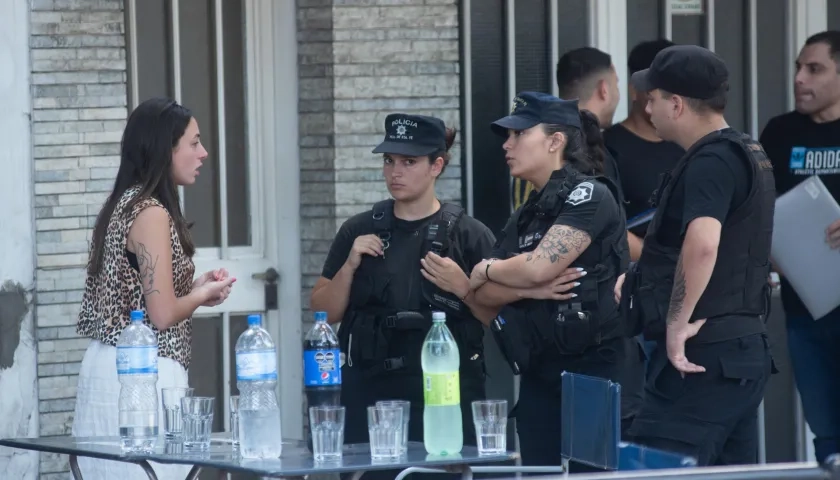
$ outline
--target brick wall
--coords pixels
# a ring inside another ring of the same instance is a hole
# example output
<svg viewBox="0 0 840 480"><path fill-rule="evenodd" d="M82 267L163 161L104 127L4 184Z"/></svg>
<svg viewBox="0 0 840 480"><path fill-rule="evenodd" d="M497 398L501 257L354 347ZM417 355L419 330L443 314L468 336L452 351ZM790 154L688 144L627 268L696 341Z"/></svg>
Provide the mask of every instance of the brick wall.
<svg viewBox="0 0 840 480"><path fill-rule="evenodd" d="M381 160L370 151L383 138L385 115L398 111L439 116L450 126L459 127L459 73L458 2L454 0L299 0L299 33L301 134L303 255L302 259L304 322L312 321L308 310L310 289L318 277L333 237L343 221L388 196L381 174ZM457 143L452 152L452 162L437 185L440 199L461 202L460 155Z"/></svg>
<svg viewBox="0 0 840 480"><path fill-rule="evenodd" d="M78 338L75 333L76 317L81 299L89 236L96 215L112 185L119 161L119 142L126 119L126 71L123 0L31 0L32 116L37 264L37 310L38 378L40 401L40 436L66 435L70 433L75 402L77 376L88 340ZM41 479L66 478L67 456L41 454Z"/></svg>

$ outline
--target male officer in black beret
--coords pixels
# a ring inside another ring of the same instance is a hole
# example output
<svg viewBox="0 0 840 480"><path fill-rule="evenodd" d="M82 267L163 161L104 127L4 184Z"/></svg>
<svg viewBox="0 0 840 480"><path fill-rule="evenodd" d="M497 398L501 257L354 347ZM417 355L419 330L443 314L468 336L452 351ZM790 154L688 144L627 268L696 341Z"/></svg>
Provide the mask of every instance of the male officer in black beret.
<svg viewBox="0 0 840 480"><path fill-rule="evenodd" d="M641 258L617 285L626 314L641 326L646 337L660 343L651 358L644 404L628 432L639 443L695 457L700 465L748 464L757 462L757 412L773 365L764 324L769 303L769 259L776 197L772 169L762 147L748 136L729 127L724 118L728 87L728 70L721 57L699 46L682 45L665 48L655 57L649 69L637 72L634 82L648 92L647 110L660 138L675 142L688 151L653 194L657 210L646 234Z"/></svg>

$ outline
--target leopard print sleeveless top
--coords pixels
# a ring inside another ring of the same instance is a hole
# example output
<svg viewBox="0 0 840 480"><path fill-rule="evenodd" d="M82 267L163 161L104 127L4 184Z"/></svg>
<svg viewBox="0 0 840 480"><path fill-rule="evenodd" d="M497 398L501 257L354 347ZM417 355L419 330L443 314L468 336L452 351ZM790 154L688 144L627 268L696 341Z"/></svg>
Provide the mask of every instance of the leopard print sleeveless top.
<svg viewBox="0 0 840 480"><path fill-rule="evenodd" d="M106 232L104 254L101 271L95 276L88 274L77 324L77 333L115 347L122 331L130 322L130 311L147 309L139 272L130 263L126 253L127 237L132 224L142 210L152 206L164 207L159 201L153 198L143 198L130 211L126 211L127 204L140 192L140 186L133 186L122 195L110 219ZM176 360L188 370L191 358L191 340L192 320L189 318L163 331L159 331L147 318L145 322L158 336L158 356ZM173 221L170 216L170 233L172 252L173 281L176 298L190 294L196 267L191 258L185 255Z"/></svg>

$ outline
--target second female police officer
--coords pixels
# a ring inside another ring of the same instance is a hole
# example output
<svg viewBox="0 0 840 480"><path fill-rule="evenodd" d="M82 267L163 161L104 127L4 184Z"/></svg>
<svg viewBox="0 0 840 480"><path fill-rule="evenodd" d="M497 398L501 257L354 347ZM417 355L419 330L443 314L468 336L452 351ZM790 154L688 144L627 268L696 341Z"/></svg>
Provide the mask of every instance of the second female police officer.
<svg viewBox="0 0 840 480"><path fill-rule="evenodd" d="M533 183L538 190L510 218L491 257L478 264L470 275L476 303L491 309L503 309L491 327L513 370L521 375L519 399L515 413L523 463L527 465L558 465L560 461L561 425L560 407L561 373L566 371L609 379L621 383L624 357L637 353L618 312L612 289L629 262L624 219L618 204L615 184L600 176L604 151L597 120L589 111L579 111L577 101L566 101L546 94L523 92L515 98L512 114L493 123L495 133L508 137L503 146L511 175ZM583 270L578 286L570 291L577 296L567 301L522 300L516 290L532 288L562 274L570 267Z"/></svg>
<svg viewBox="0 0 840 480"><path fill-rule="evenodd" d="M365 444L368 440L366 408L379 400L398 399L411 401L409 441L423 441L423 400L421 358L422 343L432 324L431 311L444 311L460 352L460 396L465 444L476 444L469 403L485 397L483 345L484 326L476 319L467 272L490 254L495 238L486 226L465 214L460 206L439 201L435 194L435 184L449 162L449 151L456 133L437 118L403 114L390 114L385 121L386 139L372 152L382 154L383 175L392 198L376 203L372 208L347 220L336 235L319 279L311 294L311 309L327 311L330 323L341 322L339 337L344 362L342 368L342 403L346 408L345 442Z"/></svg>

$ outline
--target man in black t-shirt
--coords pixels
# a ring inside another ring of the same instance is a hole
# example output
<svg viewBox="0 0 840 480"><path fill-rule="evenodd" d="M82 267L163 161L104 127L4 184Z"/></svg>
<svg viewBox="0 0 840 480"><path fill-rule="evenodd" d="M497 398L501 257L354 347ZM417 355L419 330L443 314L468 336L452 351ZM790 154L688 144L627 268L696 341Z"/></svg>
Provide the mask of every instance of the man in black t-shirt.
<svg viewBox="0 0 840 480"><path fill-rule="evenodd" d="M840 31L826 31L810 37L799 54L795 79L796 110L770 120L761 135L760 139L773 164L778 194L783 194L811 175L818 175L835 199L840 199L840 72ZM840 451L840 356L836 353L840 343L840 308L819 319L812 318L795 291L784 278L784 272L779 272L781 276L781 295L787 319L787 334L795 381L801 397L805 417L815 436L814 442L817 461L821 462L830 454ZM834 248L840 248L840 220L826 226L826 231L810 233L826 236L825 240Z"/></svg>
<svg viewBox="0 0 840 480"><path fill-rule="evenodd" d="M647 110L659 136L682 146L688 152L673 169L656 199L656 209L639 262L628 273L632 291L620 293L632 299L629 311L642 317L645 337L659 342L650 360L644 404L627 433L639 443L695 457L700 465L749 464L758 461L757 413L773 365L764 323L769 297L767 282L775 196L771 167L761 147L754 140L729 128L723 115L728 93L728 69L721 58L708 50L694 45L677 45L659 51L649 68L636 73L633 82L648 93Z"/></svg>
<svg viewBox="0 0 840 480"><path fill-rule="evenodd" d="M579 109L591 111L598 119L599 124L602 129L610 127L620 98L617 74L610 55L593 47L583 47L568 51L559 59L556 69L556 74L559 91L559 97L565 99L578 99ZM615 159L607 152L604 164L604 174L621 188L621 181ZM623 195L620 191L622 198L617 200L623 205Z"/></svg>
<svg viewBox="0 0 840 480"><path fill-rule="evenodd" d="M607 147L616 160L625 202L624 206L628 222L628 238L631 260L635 261L639 260L644 237L650 222L644 220L652 215L653 209L650 202L651 196L658 186L663 173L672 169L685 152L683 148L672 142L662 140L658 135L646 111L647 94L631 82L628 89L631 100L630 114L624 121L611 127L604 131L604 140ZM648 68L656 54L663 49L673 45L669 40L662 39L640 43L632 49L628 57L628 71L630 75L638 71ZM630 225L635 220L639 225Z"/></svg>

